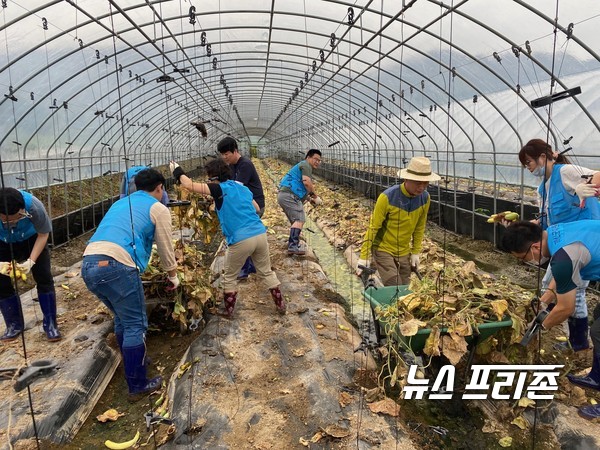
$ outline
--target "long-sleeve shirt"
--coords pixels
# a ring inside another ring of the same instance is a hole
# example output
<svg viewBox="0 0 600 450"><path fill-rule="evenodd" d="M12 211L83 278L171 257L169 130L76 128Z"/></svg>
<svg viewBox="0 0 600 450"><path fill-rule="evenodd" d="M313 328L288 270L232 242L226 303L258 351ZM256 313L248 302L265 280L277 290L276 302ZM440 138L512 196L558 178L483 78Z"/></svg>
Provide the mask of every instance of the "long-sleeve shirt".
<svg viewBox="0 0 600 450"><path fill-rule="evenodd" d="M429 193L425 191L417 196L410 196L403 184L393 186L387 189L378 197L361 249L360 259L370 259L374 250L385 252L396 257L421 253L422 244L430 201Z"/></svg>
<svg viewBox="0 0 600 450"><path fill-rule="evenodd" d="M155 226L154 240L156 244L161 264L165 271L169 271L177 268L177 264L174 253L172 242L172 225L170 212L166 206L159 202L155 202L151 207L149 213L151 221ZM95 242L90 242L84 251L84 255L105 255L113 258L123 264L132 267L137 267L127 250L119 245L108 241L97 241Z"/></svg>

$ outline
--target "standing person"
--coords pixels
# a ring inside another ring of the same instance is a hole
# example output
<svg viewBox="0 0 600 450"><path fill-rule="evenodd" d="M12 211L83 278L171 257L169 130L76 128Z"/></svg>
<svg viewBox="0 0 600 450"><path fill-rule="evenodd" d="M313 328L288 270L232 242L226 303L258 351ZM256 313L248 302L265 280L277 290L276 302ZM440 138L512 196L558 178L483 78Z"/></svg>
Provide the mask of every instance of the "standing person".
<svg viewBox="0 0 600 450"><path fill-rule="evenodd" d="M43 328L47 338L50 342L61 340L61 335L56 324L56 296L51 268L50 254L47 243L52 227L51 221L41 201L30 193L12 188L1 188L0 193L0 219L2 223L0 230L0 275L0 305L0 309L6 325L6 330L0 340L5 341L15 340L24 330L24 321L20 300L17 296L10 275L12 268L11 261L21 261L15 267L24 274L31 272L36 283L39 304L43 314Z"/></svg>
<svg viewBox="0 0 600 450"><path fill-rule="evenodd" d="M209 179L210 183L198 183L191 180L176 162L172 161L170 167L174 177L182 186L189 191L212 196L214 201L221 228L227 243L222 286L224 293L225 313L227 317L232 318L237 298L237 276L246 259L251 256L254 262L258 276L270 291L272 298L279 313L285 313L286 307L282 294L279 288L280 283L275 273L272 271L266 229L258 215L259 205L253 200L251 191L242 184L232 180L231 169L223 159L215 159L205 164L205 170Z"/></svg>
<svg viewBox="0 0 600 450"><path fill-rule="evenodd" d="M564 156L552 151L551 146L541 139L532 139L519 151L519 159L522 165L526 168L535 176L542 180L538 188L538 204L540 208L540 220L536 221L544 229L551 225L588 219L600 219L600 205L597 199L593 197L600 186L600 172L570 164ZM585 298L588 281L583 280L577 289L576 306L573 315L567 322L569 331L569 343L561 343L554 346L560 349L566 349L570 346L574 351L581 351L589 348L588 335L588 314L587 303ZM552 278L552 271L549 267L542 280L542 295L539 299L544 303L549 303L554 297L555 284Z"/></svg>
<svg viewBox="0 0 600 450"><path fill-rule="evenodd" d="M148 168L147 166L143 166L133 166L128 169L125 173L121 181L120 196L121 199L134 192L137 190L135 183L135 176L141 171ZM166 190L163 190L163 194L160 200L164 205L168 205L170 200L168 194Z"/></svg>
<svg viewBox="0 0 600 450"><path fill-rule="evenodd" d="M570 319L576 309L576 292L582 281L600 280L600 220L587 220L550 225L544 232L541 226L532 222L523 221L515 222L507 227L502 238L503 248L522 261L537 263L549 259L556 287L556 304L543 320L538 316L542 329L547 330ZM569 374L567 377L571 383L582 387L600 391L600 305L594 311L594 320L590 333L593 344L593 361L591 371L587 376L579 377ZM600 405L579 407L579 415L589 420L600 418Z"/></svg>
<svg viewBox="0 0 600 450"><path fill-rule="evenodd" d="M300 246L299 237L306 219L303 203L308 200L315 205L319 205L323 202L314 191L314 185L312 179L312 173L313 169L317 169L322 161L321 151L316 149L310 149L306 154L305 159L291 168L283 178L280 183L277 201L282 208L291 224L290 234L288 242L288 254L295 255L304 255L305 251Z"/></svg>
<svg viewBox="0 0 600 450"><path fill-rule="evenodd" d="M369 267L372 256L384 286L405 285L409 283L411 268L418 270L420 262L420 256L430 202L430 196L426 189L430 181L439 181L441 177L432 172L430 160L425 157L412 157L406 169L398 170L398 176L404 180L400 185L395 185L385 190L377 199L361 249L358 265ZM363 271L358 267L357 276Z"/></svg>
<svg viewBox="0 0 600 450"><path fill-rule="evenodd" d="M86 285L113 313L115 335L122 353L130 400L134 401L161 387L162 377L148 379L145 361L146 350L145 335L148 325L143 287L140 275L147 267L151 254L153 241L155 240L163 268L167 272L171 290L178 288L177 265L172 244L172 228L170 211L160 202L164 189L165 177L153 168L139 171L135 178L137 191L114 203L105 215L84 252L81 274Z"/></svg>
<svg viewBox="0 0 600 450"><path fill-rule="evenodd" d="M258 216L262 218L265 208L265 199L261 181L257 171L251 160L243 156L239 152L237 142L234 138L228 136L224 138L218 143L217 148L223 159L230 167L232 172L232 180L240 182L252 192L253 200L258 204L259 208ZM238 275L238 279L247 279L250 273L257 273L252 260L249 256Z"/></svg>

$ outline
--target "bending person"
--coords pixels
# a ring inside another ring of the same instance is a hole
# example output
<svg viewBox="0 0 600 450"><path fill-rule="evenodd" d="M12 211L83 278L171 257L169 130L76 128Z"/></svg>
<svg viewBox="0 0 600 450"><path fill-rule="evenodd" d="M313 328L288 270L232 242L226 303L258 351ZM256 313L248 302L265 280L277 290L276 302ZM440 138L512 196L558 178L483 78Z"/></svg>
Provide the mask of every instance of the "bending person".
<svg viewBox="0 0 600 450"><path fill-rule="evenodd" d="M569 319L576 308L576 291L582 280L600 280L600 220L587 220L553 225L543 231L541 226L531 222L520 221L508 226L503 234L502 241L503 248L522 261L537 263L550 257L550 264L556 285L556 304L541 324L543 330L547 330ZM592 368L588 376L580 377L569 374L567 377L571 383L582 387L600 391L600 305L594 311L594 322L590 330L593 347L593 359ZM589 420L600 418L600 405L579 407L579 415Z"/></svg>
<svg viewBox="0 0 600 450"><path fill-rule="evenodd" d="M279 288L280 283L275 273L272 271L266 229L258 215L259 205L253 200L251 191L241 183L233 181L230 167L221 159L216 159L207 163L204 168L209 178L210 183L198 183L191 180L176 162L171 162L170 167L174 177L182 186L189 191L212 196L214 200L217 213L222 231L227 243L222 286L224 293L224 301L225 313L227 317L232 318L237 298L237 282L239 272L248 257L252 257L258 276L269 290L278 312L283 314L287 309L281 292Z"/></svg>
<svg viewBox="0 0 600 450"><path fill-rule="evenodd" d="M168 276L172 289L178 288L177 266L172 243L172 230L171 215L167 207L159 202L163 195L165 179L163 175L154 169L144 169L136 175L136 192L114 203L101 221L84 252L81 274L86 285L113 313L115 335L123 356L123 363L131 401L138 400L144 395L161 388L162 376L148 379L145 361L146 349L145 336L148 324L143 286L140 275L146 268L151 256L153 240L155 241L162 265Z"/></svg>
<svg viewBox="0 0 600 450"><path fill-rule="evenodd" d="M222 139L217 145L217 149L223 159L231 168L233 180L241 183L249 189L252 193L253 199L259 206L259 217L262 217L265 209L265 199L262 184L256 168L250 159L241 155L239 152L237 142L233 137L228 136ZM249 256L239 274L237 279L247 279L250 273L257 273L252 260Z"/></svg>
<svg viewBox="0 0 600 450"><path fill-rule="evenodd" d="M538 189L538 203L540 210L540 220L534 221L545 229L549 226L561 223L590 219L600 219L600 205L597 198L594 198L600 186L600 172L572 164L563 156L553 151L550 145L540 139L532 139L519 151L519 159L524 167L541 180ZM554 346L561 351L570 347L575 351L581 351L589 348L588 335L588 312L586 298L586 291L589 281L583 280L577 289L575 310L567 322L569 331L569 343L560 343ZM555 283L552 276L552 271L549 266L542 280L540 301L547 303L554 299Z"/></svg>
<svg viewBox="0 0 600 450"><path fill-rule="evenodd" d="M0 219L2 223L0 230L0 275L0 305L0 309L6 325L6 330L0 340L9 341L18 337L24 331L24 322L21 304L17 296L9 273L12 269L11 260L20 261L16 267L24 274L31 272L36 283L39 304L43 314L43 328L48 341L57 341L61 339L56 320L56 296L51 268L50 254L47 243L52 227L51 221L41 201L30 193L12 188L1 188L0 193Z"/></svg>

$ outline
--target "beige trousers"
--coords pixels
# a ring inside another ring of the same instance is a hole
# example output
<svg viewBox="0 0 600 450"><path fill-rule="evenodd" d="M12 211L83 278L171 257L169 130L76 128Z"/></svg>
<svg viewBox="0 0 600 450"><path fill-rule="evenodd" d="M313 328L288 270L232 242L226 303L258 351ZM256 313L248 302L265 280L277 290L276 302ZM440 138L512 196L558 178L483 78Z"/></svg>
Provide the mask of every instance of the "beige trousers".
<svg viewBox="0 0 600 450"><path fill-rule="evenodd" d="M258 276L262 281L265 286L269 289L279 286L280 283L274 271L272 271L269 251L269 247L267 239L267 234L264 233L241 241L228 247L225 256L225 263L222 286L225 293L237 291L237 278L239 273L247 258L251 256Z"/></svg>

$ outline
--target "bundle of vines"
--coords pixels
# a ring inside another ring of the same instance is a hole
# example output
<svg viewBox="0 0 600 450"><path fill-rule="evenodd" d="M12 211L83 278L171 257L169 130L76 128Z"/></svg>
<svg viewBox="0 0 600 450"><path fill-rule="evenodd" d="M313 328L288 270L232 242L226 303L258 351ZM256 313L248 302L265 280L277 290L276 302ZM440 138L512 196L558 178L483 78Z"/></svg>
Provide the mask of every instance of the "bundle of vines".
<svg viewBox="0 0 600 450"><path fill-rule="evenodd" d="M155 298L174 303L171 316L184 327L194 319L199 319L204 309L212 298L216 298L211 282L210 264L206 262L206 253L202 249L220 235L218 219L214 210L214 205L211 198L189 192L183 189L177 188L177 195L180 200L189 200L191 204L184 206L177 206L171 209L174 218L173 229L180 233L180 237L173 240L177 265L177 272L181 285L176 291L169 293L165 290L166 282L166 276L160 265L160 259L155 245L154 245L147 270L142 275L146 298ZM187 237L191 231L191 237L184 239L184 229Z"/></svg>

